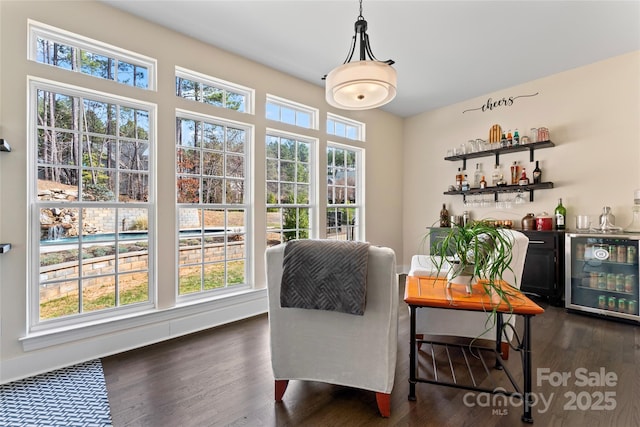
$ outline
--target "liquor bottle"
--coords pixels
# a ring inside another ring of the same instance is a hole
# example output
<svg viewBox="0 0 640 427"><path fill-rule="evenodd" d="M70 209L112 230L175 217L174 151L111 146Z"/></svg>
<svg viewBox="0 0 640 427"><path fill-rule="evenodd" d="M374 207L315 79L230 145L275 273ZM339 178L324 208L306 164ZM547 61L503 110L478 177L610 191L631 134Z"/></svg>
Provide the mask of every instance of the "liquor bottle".
<svg viewBox="0 0 640 427"><path fill-rule="evenodd" d="M517 162L514 161L510 168L511 176L511 183L512 185L516 185L518 182L518 169Z"/></svg>
<svg viewBox="0 0 640 427"><path fill-rule="evenodd" d="M456 190L460 191L462 188L463 175L461 169L462 168L458 168L458 172L457 172L455 181L456 183Z"/></svg>
<svg viewBox="0 0 640 427"><path fill-rule="evenodd" d="M512 146L513 142L513 140L511 130L509 130L507 134L507 146Z"/></svg>
<svg viewBox="0 0 640 427"><path fill-rule="evenodd" d="M479 163L476 163L476 169L474 175L474 183L473 187L475 188L479 188L480 186L480 181L483 175L483 172L481 168Z"/></svg>
<svg viewBox="0 0 640 427"><path fill-rule="evenodd" d="M536 161L536 166L534 170L533 171L533 183L536 184L541 183L542 181L542 177L541 179L542 173L542 172L540 168L539 167L539 161Z"/></svg>
<svg viewBox="0 0 640 427"><path fill-rule="evenodd" d="M520 143L520 138L519 133L517 128L516 127L513 137L513 144L514 146L518 146Z"/></svg>
<svg viewBox="0 0 640 427"><path fill-rule="evenodd" d="M529 184L529 180L526 175L526 171L525 168L522 168L522 172L518 182L518 185L523 186L525 186Z"/></svg>
<svg viewBox="0 0 640 427"><path fill-rule="evenodd" d="M480 182L480 187L481 189L485 189L487 185L487 183L485 179L485 176L483 175Z"/></svg>
<svg viewBox="0 0 640 427"><path fill-rule="evenodd" d="M467 174L464 174L462 182L462 191L467 191L470 189L468 179Z"/></svg>
<svg viewBox="0 0 640 427"><path fill-rule="evenodd" d="M562 203L562 199L560 198L557 206L555 209L555 215L556 229L559 230L563 230L565 229L566 219L566 209L563 205Z"/></svg>
<svg viewBox="0 0 640 427"><path fill-rule="evenodd" d="M506 147L507 145L507 139L503 129L501 136L500 145L500 147Z"/></svg>
<svg viewBox="0 0 640 427"><path fill-rule="evenodd" d="M500 165L498 164L496 164L493 171L491 179L492 185L493 186L497 186L499 181L500 181L501 177Z"/></svg>
<svg viewBox="0 0 640 427"><path fill-rule="evenodd" d="M449 213L447 209L445 204L443 202L442 209L440 212L440 227L449 227L450 225Z"/></svg>

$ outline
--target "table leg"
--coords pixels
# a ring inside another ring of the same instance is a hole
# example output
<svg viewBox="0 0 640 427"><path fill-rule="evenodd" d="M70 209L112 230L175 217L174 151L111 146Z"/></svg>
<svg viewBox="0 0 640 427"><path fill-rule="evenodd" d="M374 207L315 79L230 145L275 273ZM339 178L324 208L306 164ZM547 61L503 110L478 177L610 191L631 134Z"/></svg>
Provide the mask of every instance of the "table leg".
<svg viewBox="0 0 640 427"><path fill-rule="evenodd" d="M528 423L533 423L533 419L531 413L531 390L532 386L531 373L531 339L530 335L531 331L530 326L531 315L524 315L524 329L522 349L523 353L523 365L524 387L523 405L524 411L522 418L522 421Z"/></svg>
<svg viewBox="0 0 640 427"><path fill-rule="evenodd" d="M502 366L499 360L502 354L501 342L502 338L502 331L504 323L503 315L501 312L497 312L496 315L497 316L496 321L496 356L495 369L501 370Z"/></svg>
<svg viewBox="0 0 640 427"><path fill-rule="evenodd" d="M411 401L415 401L416 399L415 393L416 379L416 314L417 306L410 305L410 341L409 364L410 362L409 379L410 387L408 399Z"/></svg>

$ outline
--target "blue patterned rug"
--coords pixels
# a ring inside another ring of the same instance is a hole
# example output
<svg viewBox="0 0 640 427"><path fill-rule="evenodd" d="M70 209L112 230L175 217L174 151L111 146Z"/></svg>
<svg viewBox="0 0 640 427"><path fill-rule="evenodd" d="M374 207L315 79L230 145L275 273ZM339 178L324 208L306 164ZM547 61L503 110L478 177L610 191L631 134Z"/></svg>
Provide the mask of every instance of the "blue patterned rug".
<svg viewBox="0 0 640 427"><path fill-rule="evenodd" d="M11 383L0 385L0 426L5 427L106 427L112 424L105 380L100 359L87 362Z"/></svg>

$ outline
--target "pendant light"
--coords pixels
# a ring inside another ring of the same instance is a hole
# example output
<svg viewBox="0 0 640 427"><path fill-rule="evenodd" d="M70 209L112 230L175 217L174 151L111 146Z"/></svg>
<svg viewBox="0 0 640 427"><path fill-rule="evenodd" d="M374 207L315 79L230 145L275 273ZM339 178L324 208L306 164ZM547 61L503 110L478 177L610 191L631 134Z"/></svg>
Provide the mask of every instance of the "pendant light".
<svg viewBox="0 0 640 427"><path fill-rule="evenodd" d="M324 78L326 82L326 99L329 104L340 109L351 110L363 110L376 108L388 103L396 96L397 76L396 70L392 66L394 60L380 61L375 58L371 50L367 33L367 23L362 14L362 0L360 0L360 13L354 25L355 31L350 49L345 62L328 73ZM356 44L359 44L359 51L360 61L350 62L356 50Z"/></svg>

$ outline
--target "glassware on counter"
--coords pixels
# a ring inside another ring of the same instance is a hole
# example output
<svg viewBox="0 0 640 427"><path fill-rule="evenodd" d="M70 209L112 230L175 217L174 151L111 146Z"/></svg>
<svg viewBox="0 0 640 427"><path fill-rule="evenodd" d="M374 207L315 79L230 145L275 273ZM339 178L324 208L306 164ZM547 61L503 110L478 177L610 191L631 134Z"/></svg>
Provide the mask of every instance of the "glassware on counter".
<svg viewBox="0 0 640 427"><path fill-rule="evenodd" d="M589 231L591 224L591 223L590 219L588 215L577 215L576 218L576 230L582 232Z"/></svg>

